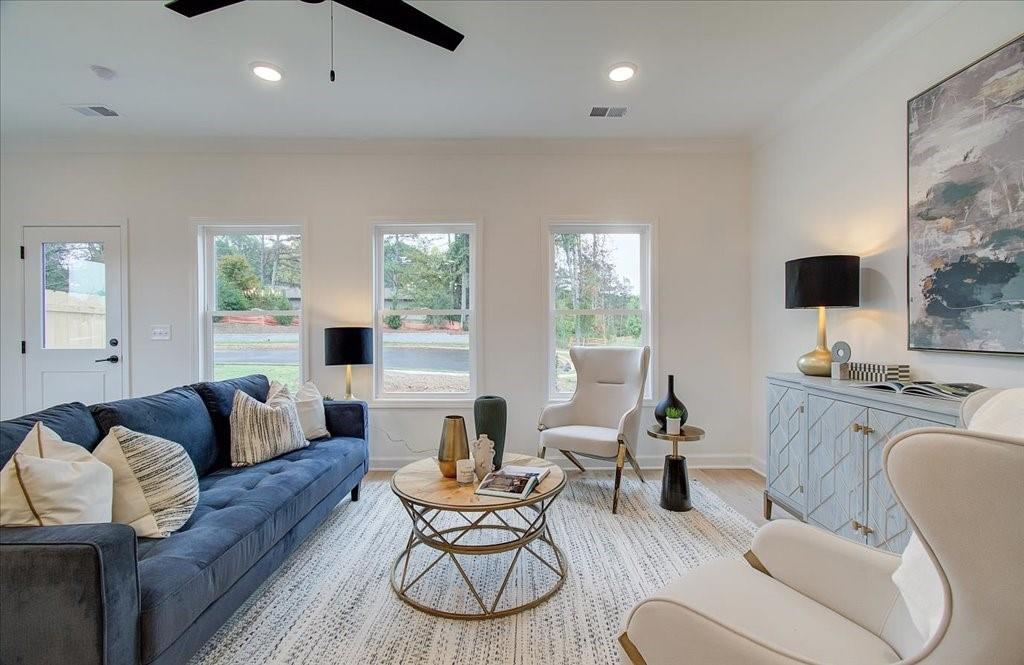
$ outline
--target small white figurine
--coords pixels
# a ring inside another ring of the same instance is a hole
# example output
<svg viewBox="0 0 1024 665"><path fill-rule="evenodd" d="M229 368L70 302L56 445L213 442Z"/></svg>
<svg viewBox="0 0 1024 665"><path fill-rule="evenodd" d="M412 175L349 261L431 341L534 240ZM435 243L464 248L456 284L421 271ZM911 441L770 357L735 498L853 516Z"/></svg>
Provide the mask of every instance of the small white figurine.
<svg viewBox="0 0 1024 665"><path fill-rule="evenodd" d="M472 451L476 473L478 480L482 481L487 474L494 470L494 466L493 461L495 453L495 442L489 439L487 435L483 434L476 440L472 444Z"/></svg>

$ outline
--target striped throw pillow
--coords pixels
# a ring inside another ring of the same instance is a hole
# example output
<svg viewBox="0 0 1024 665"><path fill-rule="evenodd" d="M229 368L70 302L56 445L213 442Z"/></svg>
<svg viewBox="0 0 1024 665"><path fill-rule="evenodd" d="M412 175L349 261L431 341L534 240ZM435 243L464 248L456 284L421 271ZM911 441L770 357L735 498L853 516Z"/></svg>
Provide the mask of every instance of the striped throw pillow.
<svg viewBox="0 0 1024 665"><path fill-rule="evenodd" d="M266 404L239 390L235 392L230 419L231 464L236 467L253 465L279 456L294 450L308 446L308 442L303 434L296 406L286 387L274 381L270 387Z"/></svg>
<svg viewBox="0 0 1024 665"><path fill-rule="evenodd" d="M94 456L113 470L113 521L131 526L139 537L164 538L181 528L190 518L198 503L199 489L198 477L193 463L182 446L175 442L152 435L140 433L121 426L114 426L94 451Z"/></svg>

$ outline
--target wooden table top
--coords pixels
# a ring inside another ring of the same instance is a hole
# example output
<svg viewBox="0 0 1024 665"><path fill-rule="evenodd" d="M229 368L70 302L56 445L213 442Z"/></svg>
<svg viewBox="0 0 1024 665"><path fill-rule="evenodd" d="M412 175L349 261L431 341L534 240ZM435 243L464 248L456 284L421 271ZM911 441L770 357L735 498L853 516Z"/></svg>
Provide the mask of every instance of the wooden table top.
<svg viewBox="0 0 1024 665"><path fill-rule="evenodd" d="M669 434L659 425L653 425L648 428L647 433L651 437L668 441L683 442L689 442L698 441L704 438L705 434L704 429L690 425L683 425L680 430L680 435L675 435Z"/></svg>
<svg viewBox="0 0 1024 665"><path fill-rule="evenodd" d="M566 479L564 472L557 466L547 460L519 454L505 454L502 465L550 467L551 471L526 499L521 500L475 494L478 483L460 485L455 479L442 476L435 458L427 458L402 467L392 477L391 486L394 493L400 497L416 504L446 510L465 512L477 512L509 509L533 504L555 496L564 486Z"/></svg>

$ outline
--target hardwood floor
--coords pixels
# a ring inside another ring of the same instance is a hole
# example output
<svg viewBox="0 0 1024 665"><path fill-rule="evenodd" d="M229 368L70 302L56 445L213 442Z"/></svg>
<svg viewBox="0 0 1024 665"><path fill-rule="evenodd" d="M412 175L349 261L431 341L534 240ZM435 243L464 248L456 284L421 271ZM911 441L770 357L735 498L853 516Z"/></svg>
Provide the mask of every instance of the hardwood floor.
<svg viewBox="0 0 1024 665"><path fill-rule="evenodd" d="M750 469L691 469L689 473L692 480L696 480L711 490L757 526L765 524L762 511L763 503L764 478ZM367 475L368 479L387 480L393 473L389 471L372 471ZM644 470L644 478L649 481L660 482L661 472L654 470ZM774 516L786 516L784 511L776 505ZM602 470L587 471L596 474L611 472ZM572 470L569 478L580 473Z"/></svg>

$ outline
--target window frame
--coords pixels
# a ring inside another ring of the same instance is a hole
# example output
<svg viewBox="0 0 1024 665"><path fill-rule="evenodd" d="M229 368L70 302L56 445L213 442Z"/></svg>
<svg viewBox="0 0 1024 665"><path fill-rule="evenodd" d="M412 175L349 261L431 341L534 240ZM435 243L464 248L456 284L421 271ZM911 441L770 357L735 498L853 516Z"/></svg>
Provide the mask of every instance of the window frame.
<svg viewBox="0 0 1024 665"><path fill-rule="evenodd" d="M438 406L443 405L462 406L473 403L479 389L481 365L481 343L477 331L482 322L479 305L479 295L481 288L478 266L480 247L479 223L474 220L446 221L382 221L373 223L373 259L372 263L374 364L373 371L373 401L378 404L413 406L420 405ZM445 315L466 315L471 323L469 331L469 387L466 393L400 393L383 391L383 318L389 314L408 315L440 314ZM389 234L445 234L466 232L469 236L469 277L470 289L468 309L386 309L383 288L383 236Z"/></svg>
<svg viewBox="0 0 1024 665"><path fill-rule="evenodd" d="M195 269L193 273L194 284L193 329L193 377L199 381L214 381L213 318L217 316L236 315L241 311L255 311L251 310L217 310L213 308L216 304L215 238L220 235L299 235L301 244L300 260L302 304L299 310L258 310L261 315L296 315L300 316L299 337L300 354L299 371L299 384L309 380L308 306L309 292L308 262L307 258L308 236L305 222L255 221L193 220L197 248Z"/></svg>
<svg viewBox="0 0 1024 665"><path fill-rule="evenodd" d="M636 313L634 309L586 309L574 310L556 309L555 262L556 258L555 235L563 233L596 234L638 234L640 238L640 298L643 306L640 311L642 323L641 345L651 347L651 356L644 396L644 405L653 404L653 384L657 375L656 354L656 314L654 309L656 286L656 258L654 251L656 244L656 224L652 222L582 219L568 219L549 219L545 227L544 250L546 270L547 352L545 360L546 372L546 395L549 403L565 402L572 399L574 392L558 392L554 359L557 345L555 330L556 318L560 315L626 315Z"/></svg>

